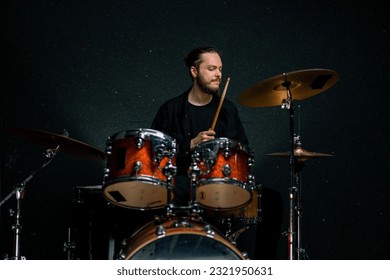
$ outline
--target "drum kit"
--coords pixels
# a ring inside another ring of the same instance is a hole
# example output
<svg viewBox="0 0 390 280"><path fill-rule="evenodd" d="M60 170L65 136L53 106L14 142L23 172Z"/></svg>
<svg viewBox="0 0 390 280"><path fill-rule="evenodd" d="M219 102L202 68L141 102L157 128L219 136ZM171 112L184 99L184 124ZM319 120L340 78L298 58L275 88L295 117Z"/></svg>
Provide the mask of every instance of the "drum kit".
<svg viewBox="0 0 390 280"><path fill-rule="evenodd" d="M21 194L35 174L50 163L58 152L62 152L107 162L103 172L102 192L104 199L109 203L118 207L142 211L165 209L164 214L147 223L129 236L116 254L116 259L248 259L246 253L240 251L236 245L237 237L244 231L261 222L261 189L250 170L254 164L254 154L249 147L235 140L227 138L218 138L198 145L192 154L192 160L188 173L192 195L188 206L176 206L174 202L175 194L176 157L177 149L176 140L164 133L153 129L140 128L117 132L107 138L105 152L81 142L70 138L68 133L56 134L40 130L23 128L11 128L9 132L46 147L44 164L21 183L14 186L13 191L0 202L0 206L15 194L17 204L14 226L14 259L20 259L20 235L21 231L20 216ZM324 69L311 69L283 74L264 81L249 88L238 97L239 104L250 107L264 107L279 106L289 110L291 151L268 154L270 156L290 159L291 186L289 188L290 212L288 233L289 259L301 259L303 250L301 246L300 233L301 214L300 209L300 172L304 161L312 158L332 156L327 154L310 152L302 148L299 138L294 131L294 110L293 101L305 99L321 92L332 86L339 79L336 72ZM230 226L225 233L207 221L207 217L213 218ZM232 232L231 225L238 221L241 226L237 231Z"/></svg>

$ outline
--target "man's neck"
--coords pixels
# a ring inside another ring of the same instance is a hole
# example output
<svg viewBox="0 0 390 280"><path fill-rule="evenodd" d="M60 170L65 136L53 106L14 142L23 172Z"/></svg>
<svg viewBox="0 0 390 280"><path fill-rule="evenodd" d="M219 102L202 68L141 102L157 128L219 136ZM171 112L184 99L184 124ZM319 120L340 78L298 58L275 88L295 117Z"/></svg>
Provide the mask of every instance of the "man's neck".
<svg viewBox="0 0 390 280"><path fill-rule="evenodd" d="M188 97L188 102L196 106L202 106L207 104L211 101L213 97L212 95L205 92L195 85L194 84L190 91Z"/></svg>

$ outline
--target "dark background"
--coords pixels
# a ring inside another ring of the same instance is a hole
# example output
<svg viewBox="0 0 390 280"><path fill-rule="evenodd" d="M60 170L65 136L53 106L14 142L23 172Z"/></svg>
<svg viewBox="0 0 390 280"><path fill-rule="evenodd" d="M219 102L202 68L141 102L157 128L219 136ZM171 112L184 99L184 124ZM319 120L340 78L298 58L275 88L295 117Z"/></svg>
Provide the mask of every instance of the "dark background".
<svg viewBox="0 0 390 280"><path fill-rule="evenodd" d="M387 108L390 103L387 69L389 61L389 22L386 10L380 1L204 1L139 1L18 1L2 1L1 14L1 194L1 199L43 163L44 147L19 138L8 131L9 127L24 127L59 133L66 128L70 137L104 151L107 137L119 131L135 128L148 128L159 106L166 100L181 93L191 85L182 57L198 44L210 44L221 50L224 64L224 79L231 77L227 97L237 105L257 162L252 171L264 191L262 199L263 221L258 227L256 241L251 241L256 249L255 258L287 259L287 239L283 234L288 228L288 210L289 166L287 159L268 157L267 153L289 151L289 113L279 107L253 108L239 106L236 98L247 88L268 78L287 72L315 68L331 69L339 74L340 80L327 91L296 103L296 129L306 150L334 154L331 158L312 159L305 164L302 176L302 200L303 210L302 243L310 259L390 259L390 217L388 172L389 162L388 116ZM118 221L136 229L139 213L120 209L110 209L99 194L92 195L92 206L75 204L73 189L78 186L96 186L102 184L102 171L106 163L60 152L51 164L36 174L29 183L22 204L22 241L21 254L28 259L67 259L62 245L67 239L68 228L87 224L92 220L101 226L97 229L105 237L105 222ZM15 197L1 207L0 250L2 256L12 256L12 220L9 215L10 209L15 209ZM103 250L107 247L106 239L96 240L94 250ZM98 252L91 256L99 258L104 254ZM89 238L79 237L84 243Z"/></svg>

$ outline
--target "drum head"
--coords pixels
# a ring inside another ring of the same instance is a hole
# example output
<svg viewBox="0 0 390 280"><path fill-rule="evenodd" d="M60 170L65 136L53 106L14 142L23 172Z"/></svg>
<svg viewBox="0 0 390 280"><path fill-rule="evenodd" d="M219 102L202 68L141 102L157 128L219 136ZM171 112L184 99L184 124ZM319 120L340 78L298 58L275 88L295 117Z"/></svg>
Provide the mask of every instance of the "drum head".
<svg viewBox="0 0 390 280"><path fill-rule="evenodd" d="M209 237L196 235L196 234L187 233L185 234L181 234L168 236L150 243L142 248L133 255L132 255L131 259L136 260L189 260L187 259L196 260L237 260L242 259L239 254L233 251L225 245Z"/></svg>
<svg viewBox="0 0 390 280"><path fill-rule="evenodd" d="M105 198L113 204L118 206L132 209L151 210L162 208L167 204L167 189L166 187L151 183L148 181L136 181L132 181L124 182L120 182L110 185L105 188L103 193Z"/></svg>
<svg viewBox="0 0 390 280"><path fill-rule="evenodd" d="M211 181L197 187L196 192L197 202L201 205L208 208L217 209L233 209L242 207L248 204L252 197L252 193L245 189L240 186L231 184L224 184L227 182L213 182Z"/></svg>

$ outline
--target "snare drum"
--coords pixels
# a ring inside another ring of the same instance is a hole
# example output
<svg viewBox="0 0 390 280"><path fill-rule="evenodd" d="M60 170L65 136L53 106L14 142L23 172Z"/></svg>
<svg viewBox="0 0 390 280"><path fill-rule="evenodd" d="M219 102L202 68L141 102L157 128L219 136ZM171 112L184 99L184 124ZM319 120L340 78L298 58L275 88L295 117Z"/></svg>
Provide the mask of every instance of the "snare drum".
<svg viewBox="0 0 390 280"><path fill-rule="evenodd" d="M105 198L112 203L119 206L128 208L144 210L151 210L164 207L168 203L167 174L163 171L167 168L174 172L175 168L176 141L169 136L159 131L148 129L134 129L136 130L121 131L109 137L107 141L106 151L107 155L107 168L105 169L104 188L103 193Z"/></svg>
<svg viewBox="0 0 390 280"><path fill-rule="evenodd" d="M251 201L252 195L252 190L254 186L254 176L249 174L251 167L254 163L254 159L253 154L248 147L244 146L240 142L226 138L217 138L217 139L202 143L197 146L193 155L193 160L201 171L199 176L196 188L196 199L199 204L204 207L218 210L239 208L245 206Z"/></svg>
<svg viewBox="0 0 390 280"><path fill-rule="evenodd" d="M247 258L239 250L218 232L215 228L210 225L188 217L175 217L159 222L154 221L145 225L137 231L129 238L120 252L118 259L125 260L168 260L172 259L181 260L203 260L242 260Z"/></svg>

